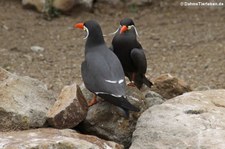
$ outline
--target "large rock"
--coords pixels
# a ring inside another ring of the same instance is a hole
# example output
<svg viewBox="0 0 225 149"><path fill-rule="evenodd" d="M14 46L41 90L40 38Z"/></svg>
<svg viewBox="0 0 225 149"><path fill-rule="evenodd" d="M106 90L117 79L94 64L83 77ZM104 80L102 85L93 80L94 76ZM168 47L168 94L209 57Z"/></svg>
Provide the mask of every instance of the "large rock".
<svg viewBox="0 0 225 149"><path fill-rule="evenodd" d="M123 149L123 146L115 143L113 142L103 140L98 138L94 136L84 135L75 132L75 131L67 129L61 130L46 128L40 128L42 129L37 129L22 131L15 132L1 133L0 138L0 145L1 149L54 149Z"/></svg>
<svg viewBox="0 0 225 149"><path fill-rule="evenodd" d="M142 109L139 113L130 111L130 117L125 119L119 109L115 106L107 102L103 102L100 98L98 103L90 107L89 108L87 116L84 122L83 121L79 127L79 130L85 133L89 134L93 134L97 136L105 139L114 141L124 145L126 148L130 146L132 135L133 132L135 128L136 122L141 113L148 108L149 105L153 105L155 103L160 103L155 101L159 99L160 99L161 102L161 98L156 95L150 96L146 98L144 96L137 88L133 87L128 87L126 91L126 94L130 102L134 105ZM83 88L82 90L84 94L87 99L91 99L91 93L87 91L87 90Z"/></svg>
<svg viewBox="0 0 225 149"><path fill-rule="evenodd" d="M143 6L152 4L152 0L125 0L125 1L128 5L139 6Z"/></svg>
<svg viewBox="0 0 225 149"><path fill-rule="evenodd" d="M33 7L37 9L37 11L41 12L50 13L56 13L53 11L55 11L59 10L63 12L67 12L71 10L73 8L79 5L83 6L89 9L91 9L93 6L93 1L95 0L22 0L22 5L26 7L32 6Z"/></svg>
<svg viewBox="0 0 225 149"><path fill-rule="evenodd" d="M38 10L36 11L43 12L44 12L46 1L47 0L22 0L22 5L26 7L30 7L31 6L36 8Z"/></svg>
<svg viewBox="0 0 225 149"><path fill-rule="evenodd" d="M42 127L46 120L46 114L49 108L54 104L55 100L52 93L48 91L45 85L41 82L35 79L28 77L21 77L10 73L0 67L0 131L7 131L12 130L27 129L37 127Z"/></svg>
<svg viewBox="0 0 225 149"><path fill-rule="evenodd" d="M57 9L65 12L71 10L74 6L75 5L77 0L53 0L52 6Z"/></svg>
<svg viewBox="0 0 225 149"><path fill-rule="evenodd" d="M93 8L94 0L76 0L77 2L77 4L85 6L85 7L90 9Z"/></svg>
<svg viewBox="0 0 225 149"><path fill-rule="evenodd" d="M133 134L133 141L130 149L150 149L148 148L157 149L167 148L192 149L202 148L213 149L220 149L225 148L225 105L225 90L209 90L205 91L196 91L184 94L172 99L167 101L160 105L156 105L150 108L143 113L139 119L137 123L136 129Z"/></svg>
<svg viewBox="0 0 225 149"><path fill-rule="evenodd" d="M170 74L163 74L153 80L154 84L151 89L153 91L159 94L165 98L165 99L169 99L177 96L182 94L186 92L192 91L191 87L185 82L182 80L178 78L173 76Z"/></svg>
<svg viewBox="0 0 225 149"><path fill-rule="evenodd" d="M88 108L87 103L80 89L80 87L75 84L73 84L69 86L65 86L62 90L58 98L58 99L54 105L49 111L47 114L48 119L48 123L52 126L56 128L72 128L79 124L80 122L84 120L87 114L87 112Z"/></svg>

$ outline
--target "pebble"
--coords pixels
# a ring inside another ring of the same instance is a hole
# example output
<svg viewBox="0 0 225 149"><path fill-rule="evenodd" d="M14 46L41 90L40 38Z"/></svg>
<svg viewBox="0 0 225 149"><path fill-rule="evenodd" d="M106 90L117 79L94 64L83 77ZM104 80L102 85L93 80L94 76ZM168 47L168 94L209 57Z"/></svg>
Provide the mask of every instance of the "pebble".
<svg viewBox="0 0 225 149"><path fill-rule="evenodd" d="M28 59L30 61L34 60L33 59L30 55L24 54L24 57Z"/></svg>
<svg viewBox="0 0 225 149"><path fill-rule="evenodd" d="M44 48L39 46L32 46L30 49L34 52L40 52L44 51Z"/></svg>
<svg viewBox="0 0 225 149"><path fill-rule="evenodd" d="M9 30L9 27L5 25L3 25L3 27L5 30Z"/></svg>

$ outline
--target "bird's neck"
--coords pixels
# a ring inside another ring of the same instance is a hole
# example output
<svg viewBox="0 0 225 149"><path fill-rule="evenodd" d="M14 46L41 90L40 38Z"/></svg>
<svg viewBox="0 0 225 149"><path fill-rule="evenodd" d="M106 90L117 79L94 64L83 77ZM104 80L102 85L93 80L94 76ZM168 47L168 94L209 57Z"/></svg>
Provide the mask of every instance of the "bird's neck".
<svg viewBox="0 0 225 149"><path fill-rule="evenodd" d="M87 39L85 47L86 45L87 49L89 47L99 46L100 45L105 44L105 43L104 39L102 35L95 35L91 34L93 35L89 35Z"/></svg>

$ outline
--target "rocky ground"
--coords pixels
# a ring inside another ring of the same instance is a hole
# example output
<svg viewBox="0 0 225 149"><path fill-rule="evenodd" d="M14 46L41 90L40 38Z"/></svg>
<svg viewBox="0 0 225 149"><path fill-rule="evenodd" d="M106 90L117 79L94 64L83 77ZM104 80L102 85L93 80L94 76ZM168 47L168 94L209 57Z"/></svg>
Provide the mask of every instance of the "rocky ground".
<svg viewBox="0 0 225 149"><path fill-rule="evenodd" d="M225 66L225 30L224 26L225 18L224 19L225 12L224 8L220 9L202 8L197 9L193 8L182 7L177 4L172 6L162 6L154 5L142 7L133 6L121 9L111 8L109 6L95 5L94 13L83 10L74 9L69 16L62 16L51 21L47 21L42 18L41 14L34 11L22 8L20 0L9 0L5 1L0 2L0 51L1 55L0 62L0 66L16 74L29 76L43 81L49 88L57 93L61 90L63 86L76 82L81 83L80 65L84 57L84 32L77 30L68 30L73 24L79 22L91 19L95 19L101 24L103 31L106 35L117 30L119 20L127 16L133 18L135 22L140 35L139 40L146 50L146 54L148 61L148 70L147 74L150 79L164 73L170 73L184 80L194 88L204 86L211 88L225 88ZM31 51L31 46L39 46L45 49L42 51ZM106 36L105 38L109 46L113 36Z"/></svg>
<svg viewBox="0 0 225 149"><path fill-rule="evenodd" d="M54 98L52 92L48 90L44 84L36 79L28 77L22 77L11 73L5 70L0 67L0 148L4 149L19 148L27 149L40 148L47 149L52 148L75 149L73 148L85 149L89 148L96 149L147 149L152 148L156 149L169 148L188 148L192 149L201 148L212 149L225 147L224 139L225 137L225 121L224 117L225 109L225 89L198 91L190 91L183 81L168 75L163 75L157 78L153 87L158 89L159 93L163 93L162 96L150 90L141 91L134 87L127 87L126 92L129 102L140 108L140 112L134 112L130 111L129 117L124 117L121 110L117 107L98 98L98 103L88 108L87 103L85 99L89 99L92 94L82 86L80 87L75 84L69 86L65 86L58 97Z"/></svg>

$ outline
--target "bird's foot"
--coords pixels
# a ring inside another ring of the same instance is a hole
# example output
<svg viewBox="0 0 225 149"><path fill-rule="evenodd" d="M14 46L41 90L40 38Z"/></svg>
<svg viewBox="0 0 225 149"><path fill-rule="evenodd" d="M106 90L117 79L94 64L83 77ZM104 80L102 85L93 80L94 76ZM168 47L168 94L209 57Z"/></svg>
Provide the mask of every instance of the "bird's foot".
<svg viewBox="0 0 225 149"><path fill-rule="evenodd" d="M88 103L88 107L92 106L97 103L97 96L95 95Z"/></svg>
<svg viewBox="0 0 225 149"><path fill-rule="evenodd" d="M127 86L136 87L136 86L133 81L129 83L128 82Z"/></svg>

